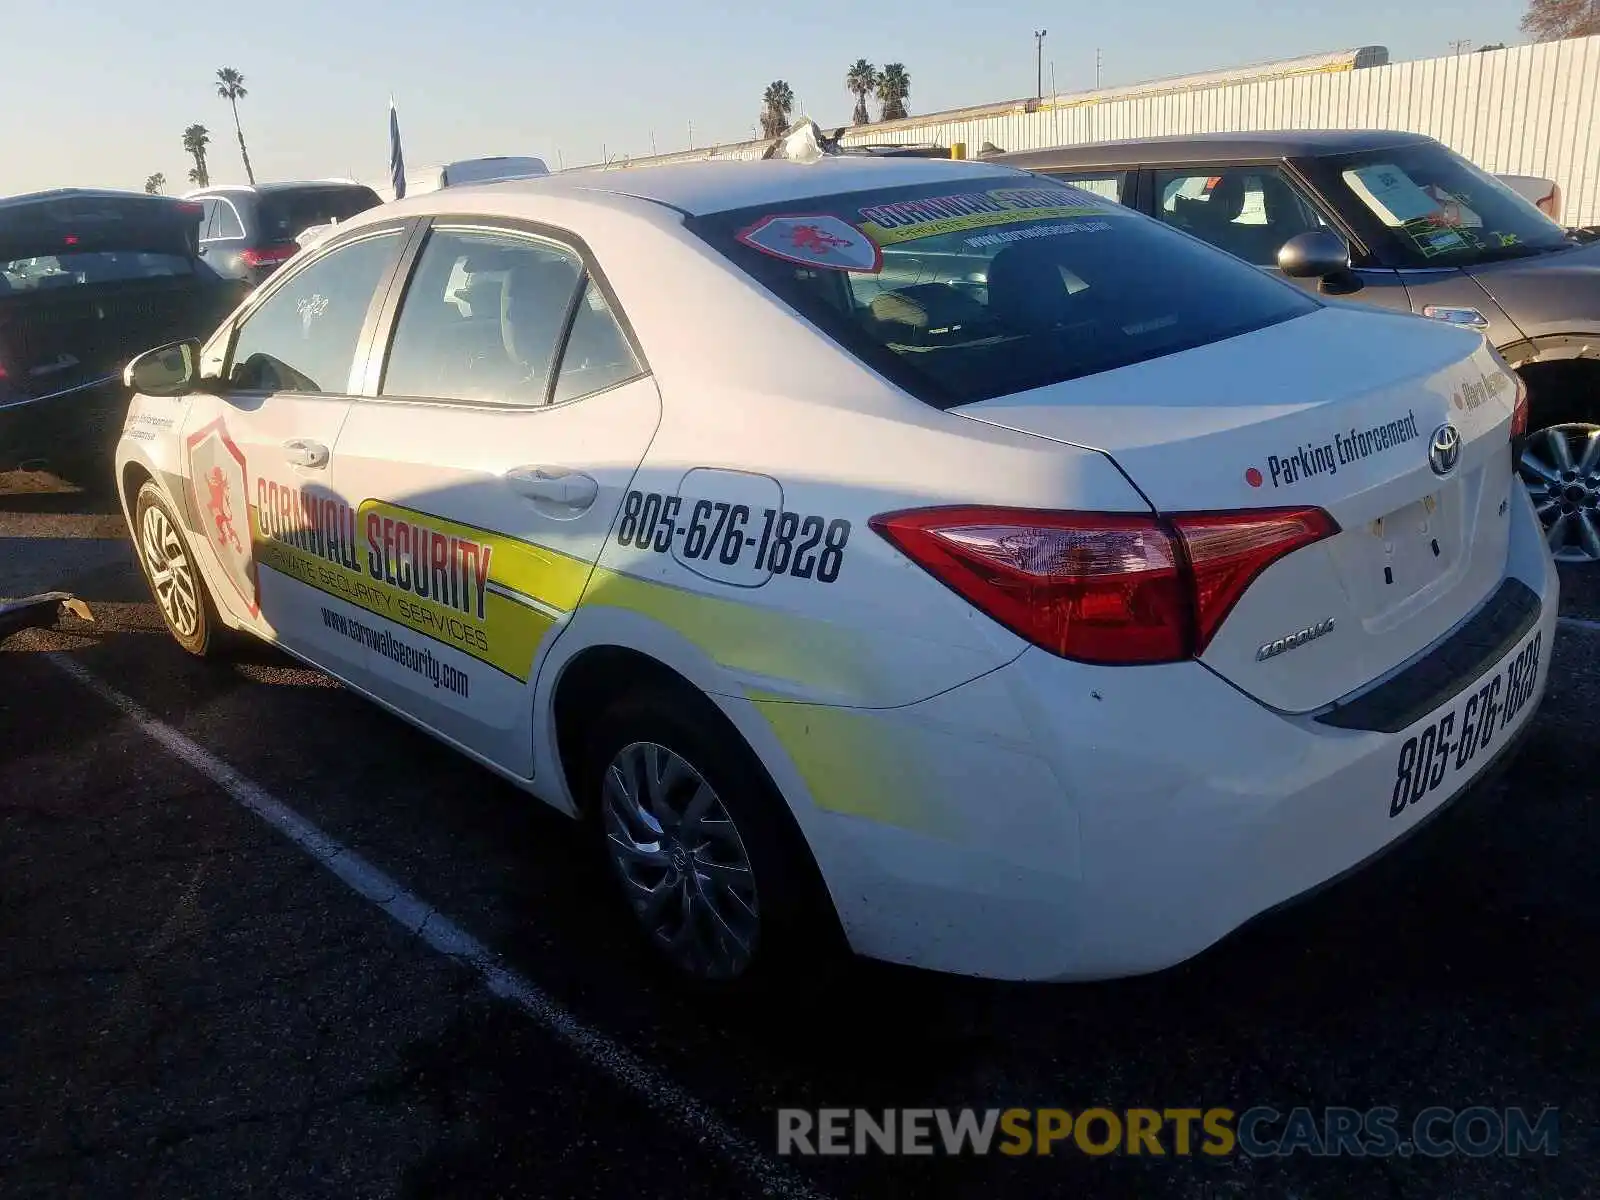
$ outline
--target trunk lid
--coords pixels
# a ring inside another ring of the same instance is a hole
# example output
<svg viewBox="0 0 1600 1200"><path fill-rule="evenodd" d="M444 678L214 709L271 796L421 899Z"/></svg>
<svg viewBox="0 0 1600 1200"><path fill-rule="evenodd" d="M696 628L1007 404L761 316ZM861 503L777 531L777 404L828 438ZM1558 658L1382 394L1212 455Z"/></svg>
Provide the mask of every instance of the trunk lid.
<svg viewBox="0 0 1600 1200"><path fill-rule="evenodd" d="M1304 506L1325 509L1342 532L1273 563L1251 584L1202 655L1202 661L1249 694L1282 711L1305 712L1321 707L1388 673L1450 631L1491 593L1504 575L1512 474L1508 435L1516 388L1475 334L1416 317L1333 304L1315 313L1235 338L1084 379L951 410L970 418L1105 452L1161 512ZM1456 433L1456 455L1430 455L1436 432L1448 424Z"/></svg>

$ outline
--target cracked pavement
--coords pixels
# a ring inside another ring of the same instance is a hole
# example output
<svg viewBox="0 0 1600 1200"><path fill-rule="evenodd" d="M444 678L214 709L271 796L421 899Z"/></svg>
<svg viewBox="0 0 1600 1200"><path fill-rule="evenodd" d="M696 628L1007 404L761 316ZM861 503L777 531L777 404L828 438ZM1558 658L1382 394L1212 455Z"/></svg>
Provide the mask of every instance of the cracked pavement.
<svg viewBox="0 0 1600 1200"><path fill-rule="evenodd" d="M1593 714L1600 705L1600 632L1563 632L1538 729L1497 789L1358 876L1158 977L1086 986L995 985L859 964L829 991L765 1011L718 1013L660 988L624 937L598 870L567 821L330 681L263 648L228 664L197 663L168 640L144 592L114 504L0 476L0 596L65 585L89 602L98 622L14 638L0 665L0 1197L749 1196L757 1189L710 1137L696 1137L647 1089L625 1087L524 1008L489 994L476 967L439 954L424 927L410 931L44 656L60 651L323 830L501 959L547 999L713 1109L734 1131L771 1153L778 1107L1352 1105L1561 1107L1561 1153L1553 1158L1405 1160L1050 1158L811 1160L794 1166L818 1193L840 1196L1436 1197L1581 1196L1600 1193L1595 1125L1600 1066L1592 1033L1600 990L1600 819L1596 815ZM1600 619L1600 586L1565 575L1564 611Z"/></svg>

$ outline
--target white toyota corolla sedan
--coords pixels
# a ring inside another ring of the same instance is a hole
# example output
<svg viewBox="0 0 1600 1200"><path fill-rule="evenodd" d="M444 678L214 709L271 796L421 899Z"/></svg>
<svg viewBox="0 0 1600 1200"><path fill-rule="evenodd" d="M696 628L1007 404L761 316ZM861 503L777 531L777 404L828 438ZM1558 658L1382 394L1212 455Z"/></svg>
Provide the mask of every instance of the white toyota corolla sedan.
<svg viewBox="0 0 1600 1200"><path fill-rule="evenodd" d="M883 960L1006 979L1086 979L1150 972L1193 956L1246 921L1351 869L1430 818L1505 756L1532 719L1546 685L1559 585L1511 452L1526 416L1520 384L1478 334L1419 318L1324 302L1172 229L1081 190L982 162L829 158L816 162L711 163L580 173L433 193L364 212L283 267L206 342L151 350L127 368L133 398L116 465L126 514L154 595L175 639L203 656L235 630L272 641L588 825L661 961L713 987L753 982L828 942Z"/></svg>

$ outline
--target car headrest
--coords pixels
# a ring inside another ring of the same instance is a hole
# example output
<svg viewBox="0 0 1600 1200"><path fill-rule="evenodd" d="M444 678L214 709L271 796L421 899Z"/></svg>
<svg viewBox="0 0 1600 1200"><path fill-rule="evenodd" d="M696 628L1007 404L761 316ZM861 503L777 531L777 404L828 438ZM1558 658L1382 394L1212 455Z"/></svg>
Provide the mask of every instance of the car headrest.
<svg viewBox="0 0 1600 1200"><path fill-rule="evenodd" d="M512 361L532 371L547 368L578 279L578 268L571 260L551 259L530 263L524 258L522 263L507 272L500 299L500 322L505 351Z"/></svg>

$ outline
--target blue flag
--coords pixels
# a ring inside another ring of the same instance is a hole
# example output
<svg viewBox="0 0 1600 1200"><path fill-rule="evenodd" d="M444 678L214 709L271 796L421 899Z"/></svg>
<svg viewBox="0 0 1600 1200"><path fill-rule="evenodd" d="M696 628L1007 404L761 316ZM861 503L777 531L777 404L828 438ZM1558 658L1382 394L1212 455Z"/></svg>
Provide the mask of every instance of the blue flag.
<svg viewBox="0 0 1600 1200"><path fill-rule="evenodd" d="M390 106L390 167L392 182L396 200L403 199L406 191L404 162L402 153L397 111L392 96Z"/></svg>

